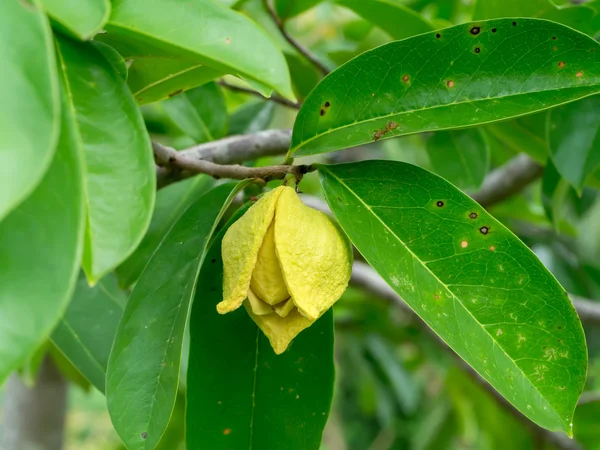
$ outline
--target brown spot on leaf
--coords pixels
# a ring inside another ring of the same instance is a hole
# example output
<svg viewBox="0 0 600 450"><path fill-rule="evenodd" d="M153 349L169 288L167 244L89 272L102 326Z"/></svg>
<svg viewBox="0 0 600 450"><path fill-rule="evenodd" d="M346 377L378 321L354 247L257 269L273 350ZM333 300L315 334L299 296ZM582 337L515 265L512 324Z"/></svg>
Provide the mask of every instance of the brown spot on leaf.
<svg viewBox="0 0 600 450"><path fill-rule="evenodd" d="M473 35L478 35L480 33L481 29L479 26L475 26L470 29L470 33Z"/></svg>
<svg viewBox="0 0 600 450"><path fill-rule="evenodd" d="M331 103L328 101L327 100L324 104L324 108L325 107L327 108L331 106Z"/></svg>
<svg viewBox="0 0 600 450"><path fill-rule="evenodd" d="M226 37L225 42L226 44L230 44L231 43L231 39L230 37Z"/></svg>
<svg viewBox="0 0 600 450"><path fill-rule="evenodd" d="M481 48L479 47L475 47L474 51L477 55L478 54L481 52Z"/></svg>
<svg viewBox="0 0 600 450"><path fill-rule="evenodd" d="M323 116L325 115L325 111L324 109L320 109L320 115Z"/></svg>
<svg viewBox="0 0 600 450"><path fill-rule="evenodd" d="M396 122L392 121L388 123L387 127L389 130L393 130L397 128L398 126L398 124Z"/></svg>
<svg viewBox="0 0 600 450"><path fill-rule="evenodd" d="M409 83L410 79L410 76L407 74L406 74L402 77L402 81L406 83Z"/></svg>
<svg viewBox="0 0 600 450"><path fill-rule="evenodd" d="M446 204L441 200L440 200L436 202L436 206L438 207L442 207Z"/></svg>
<svg viewBox="0 0 600 450"><path fill-rule="evenodd" d="M447 83L448 88L453 88L455 84L453 80L448 80Z"/></svg>
<svg viewBox="0 0 600 450"><path fill-rule="evenodd" d="M223 435L225 435L226 436L231 434L231 429L229 428L225 428L223 431Z"/></svg>
<svg viewBox="0 0 600 450"><path fill-rule="evenodd" d="M487 235L489 232L490 228L487 226L482 226L479 230L482 234Z"/></svg>
<svg viewBox="0 0 600 450"><path fill-rule="evenodd" d="M142 438L145 439L147 438L147 432L142 432L141 435Z"/></svg>
<svg viewBox="0 0 600 450"><path fill-rule="evenodd" d="M552 40L557 40L557 37L556 36L552 36Z"/></svg>
<svg viewBox="0 0 600 450"><path fill-rule="evenodd" d="M561 69L565 67L565 63L564 61L560 61L558 64L558 67L561 68Z"/></svg>
<svg viewBox="0 0 600 450"><path fill-rule="evenodd" d="M583 72L582 71L578 71L576 74L576 78L577 76L578 78L583 76Z"/></svg>
<svg viewBox="0 0 600 450"><path fill-rule="evenodd" d="M468 246L468 241L464 240L461 243L461 247L463 248L467 248Z"/></svg>
<svg viewBox="0 0 600 450"><path fill-rule="evenodd" d="M495 251L495 247L494 246L490 246L489 249L491 251Z"/></svg>
<svg viewBox="0 0 600 450"><path fill-rule="evenodd" d="M475 212L471 212L469 215L469 218L474 219L476 219L478 216L479 215Z"/></svg>
<svg viewBox="0 0 600 450"><path fill-rule="evenodd" d="M184 91L182 90L184 89L181 89L177 90L169 94L168 97L170 98Z"/></svg>

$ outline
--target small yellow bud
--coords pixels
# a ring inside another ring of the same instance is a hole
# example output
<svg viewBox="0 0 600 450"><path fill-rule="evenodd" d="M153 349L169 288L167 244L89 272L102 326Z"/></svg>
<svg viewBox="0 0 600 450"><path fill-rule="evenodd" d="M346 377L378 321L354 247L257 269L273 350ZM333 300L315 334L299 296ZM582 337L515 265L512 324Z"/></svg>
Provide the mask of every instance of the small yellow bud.
<svg viewBox="0 0 600 450"><path fill-rule="evenodd" d="M224 267L223 300L217 306L218 313L224 314L237 309L243 304L250 316L266 335L277 355L283 353L295 336L314 322L338 300L346 289L351 274L352 256L351 247L345 236L326 215L304 205L291 187L281 186L267 193L260 199L237 221L230 227L223 238L222 253Z"/></svg>

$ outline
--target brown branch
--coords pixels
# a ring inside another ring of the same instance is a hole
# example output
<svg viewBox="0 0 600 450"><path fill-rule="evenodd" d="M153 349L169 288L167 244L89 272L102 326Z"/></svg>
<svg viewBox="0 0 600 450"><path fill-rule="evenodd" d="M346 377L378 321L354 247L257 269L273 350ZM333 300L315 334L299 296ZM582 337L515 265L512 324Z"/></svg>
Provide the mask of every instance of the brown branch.
<svg viewBox="0 0 600 450"><path fill-rule="evenodd" d="M524 154L520 154L503 165L489 173L486 177L482 186L478 192L472 195L473 199L486 208L502 201L521 191L526 186L540 177L543 172L543 167Z"/></svg>
<svg viewBox="0 0 600 450"><path fill-rule="evenodd" d="M282 35L288 42L294 48L301 54L324 75L326 75L330 72L329 68L322 63L314 54L289 34L285 29L285 25L278 15L272 3L268 0L264 0L264 4L272 19L280 31Z"/></svg>
<svg viewBox="0 0 600 450"><path fill-rule="evenodd" d="M215 178L246 179L259 179L266 182L272 180L283 179L289 174L295 175L297 180L301 179L303 175L314 170L311 166L300 165L296 166L290 165L280 165L261 167L249 167L238 165L224 165L205 160L195 159L173 149L153 141L153 147L155 162L159 167L180 170L182 179L187 174L189 176L200 173L206 174Z"/></svg>
<svg viewBox="0 0 600 450"><path fill-rule="evenodd" d="M495 399L499 405L503 407L534 434L542 437L545 441L550 443L562 450L580 450L584 448L575 440L571 440L562 434L553 432L540 428L523 415L515 408L471 367L464 361L430 328L420 319L396 292L367 264L355 261L352 272L351 284L362 289L378 298L385 300L409 314L421 327L426 332L433 337L435 341L452 355L458 365L475 381Z"/></svg>
<svg viewBox="0 0 600 450"><path fill-rule="evenodd" d="M258 97L264 100L272 101L281 105L295 109L300 109L302 103L298 102L294 102L276 94L272 94L271 97L266 97L257 91L247 88L230 84L225 81L220 81L216 82L221 86L227 89L234 91L251 95Z"/></svg>

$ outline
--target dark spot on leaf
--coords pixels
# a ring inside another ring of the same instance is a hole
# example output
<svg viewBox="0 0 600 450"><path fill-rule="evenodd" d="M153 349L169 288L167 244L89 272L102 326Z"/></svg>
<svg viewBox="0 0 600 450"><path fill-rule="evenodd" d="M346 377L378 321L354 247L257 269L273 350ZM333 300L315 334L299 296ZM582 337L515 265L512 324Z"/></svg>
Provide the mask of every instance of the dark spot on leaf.
<svg viewBox="0 0 600 450"><path fill-rule="evenodd" d="M548 347L544 346L541 348L545 349Z"/></svg>
<svg viewBox="0 0 600 450"><path fill-rule="evenodd" d="M446 204L442 201L440 200L436 202L436 206L438 207L442 207Z"/></svg>
<svg viewBox="0 0 600 450"><path fill-rule="evenodd" d="M482 52L481 51L480 47L475 47L474 52L478 54L478 53Z"/></svg>
<svg viewBox="0 0 600 450"><path fill-rule="evenodd" d="M441 37L441 35L442 34L438 33L434 36L438 39L442 38Z"/></svg>
<svg viewBox="0 0 600 450"><path fill-rule="evenodd" d="M388 131L389 130L393 130L397 128L398 126L398 124L396 122L392 121L387 124Z"/></svg>
<svg viewBox="0 0 600 450"><path fill-rule="evenodd" d="M448 88L453 88L455 84L453 80L448 80L447 83Z"/></svg>
<svg viewBox="0 0 600 450"><path fill-rule="evenodd" d="M325 115L325 111L324 109L320 109L320 115L323 116Z"/></svg>
<svg viewBox="0 0 600 450"><path fill-rule="evenodd" d="M552 40L557 40L557 37L556 36L552 36Z"/></svg>
<svg viewBox="0 0 600 450"><path fill-rule="evenodd" d="M562 326L558 326L557 329L560 329L558 330L562 329Z"/></svg>
<svg viewBox="0 0 600 450"><path fill-rule="evenodd" d="M145 439L147 438L147 432L142 432L141 435L142 438Z"/></svg>
<svg viewBox="0 0 600 450"><path fill-rule="evenodd" d="M410 78L408 74L405 74L402 78L402 80L403 82L408 83L410 80Z"/></svg>
<svg viewBox="0 0 600 450"><path fill-rule="evenodd" d="M231 434L231 429L229 428L227 428L223 430L223 435L227 435Z"/></svg>
<svg viewBox="0 0 600 450"><path fill-rule="evenodd" d="M341 198L339 197L337 197L338 201L341 201Z"/></svg>
<svg viewBox="0 0 600 450"><path fill-rule="evenodd" d="M576 74L576 78L577 76L578 78L583 76L583 72L582 71L578 71Z"/></svg>
<svg viewBox="0 0 600 450"><path fill-rule="evenodd" d="M513 26L516 26L517 24L516 20L515 22L514 20L512 23Z"/></svg>
<svg viewBox="0 0 600 450"><path fill-rule="evenodd" d="M492 33L496 33L497 31L497 29L495 28L493 28L491 29Z"/></svg>
<svg viewBox="0 0 600 450"><path fill-rule="evenodd" d="M562 69L563 68L565 67L565 62L561 61L558 63L558 67Z"/></svg>
<svg viewBox="0 0 600 450"><path fill-rule="evenodd" d="M480 27L476 26L471 28L470 33L473 35L478 35L480 33L481 29Z"/></svg>
<svg viewBox="0 0 600 450"><path fill-rule="evenodd" d="M184 91L182 90L184 89L181 89L177 90L169 94L168 97L170 98Z"/></svg>
<svg viewBox="0 0 600 450"><path fill-rule="evenodd" d="M474 219L476 219L478 216L479 215L475 212L471 212L469 215L469 218Z"/></svg>
<svg viewBox="0 0 600 450"><path fill-rule="evenodd" d="M490 228L488 226L484 226L479 229L479 230L481 233L485 235L488 234Z"/></svg>
<svg viewBox="0 0 600 450"><path fill-rule="evenodd" d="M593 47L591 50L590 48L590 52L594 52L594 51Z"/></svg>
<svg viewBox="0 0 600 450"><path fill-rule="evenodd" d="M216 259L212 259L211 262L211 263L215 263L216 261Z"/></svg>
<svg viewBox="0 0 600 450"><path fill-rule="evenodd" d="M324 108L325 107L327 108L331 106L330 102L328 101L327 100L324 104Z"/></svg>

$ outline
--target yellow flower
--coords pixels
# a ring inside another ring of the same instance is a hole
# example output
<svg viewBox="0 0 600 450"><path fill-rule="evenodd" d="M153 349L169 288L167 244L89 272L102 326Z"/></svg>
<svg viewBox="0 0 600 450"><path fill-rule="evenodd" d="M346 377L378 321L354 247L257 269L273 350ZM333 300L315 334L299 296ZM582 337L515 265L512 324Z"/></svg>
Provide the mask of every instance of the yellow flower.
<svg viewBox="0 0 600 450"><path fill-rule="evenodd" d="M346 289L351 273L352 253L349 243L344 235L325 214L303 205L293 188L281 186L264 195L237 221L230 227L223 238L222 253L224 267L223 300L217 306L218 313L224 314L237 309L243 304L250 316L266 335L277 355L283 353L295 336L314 322L337 301Z"/></svg>

